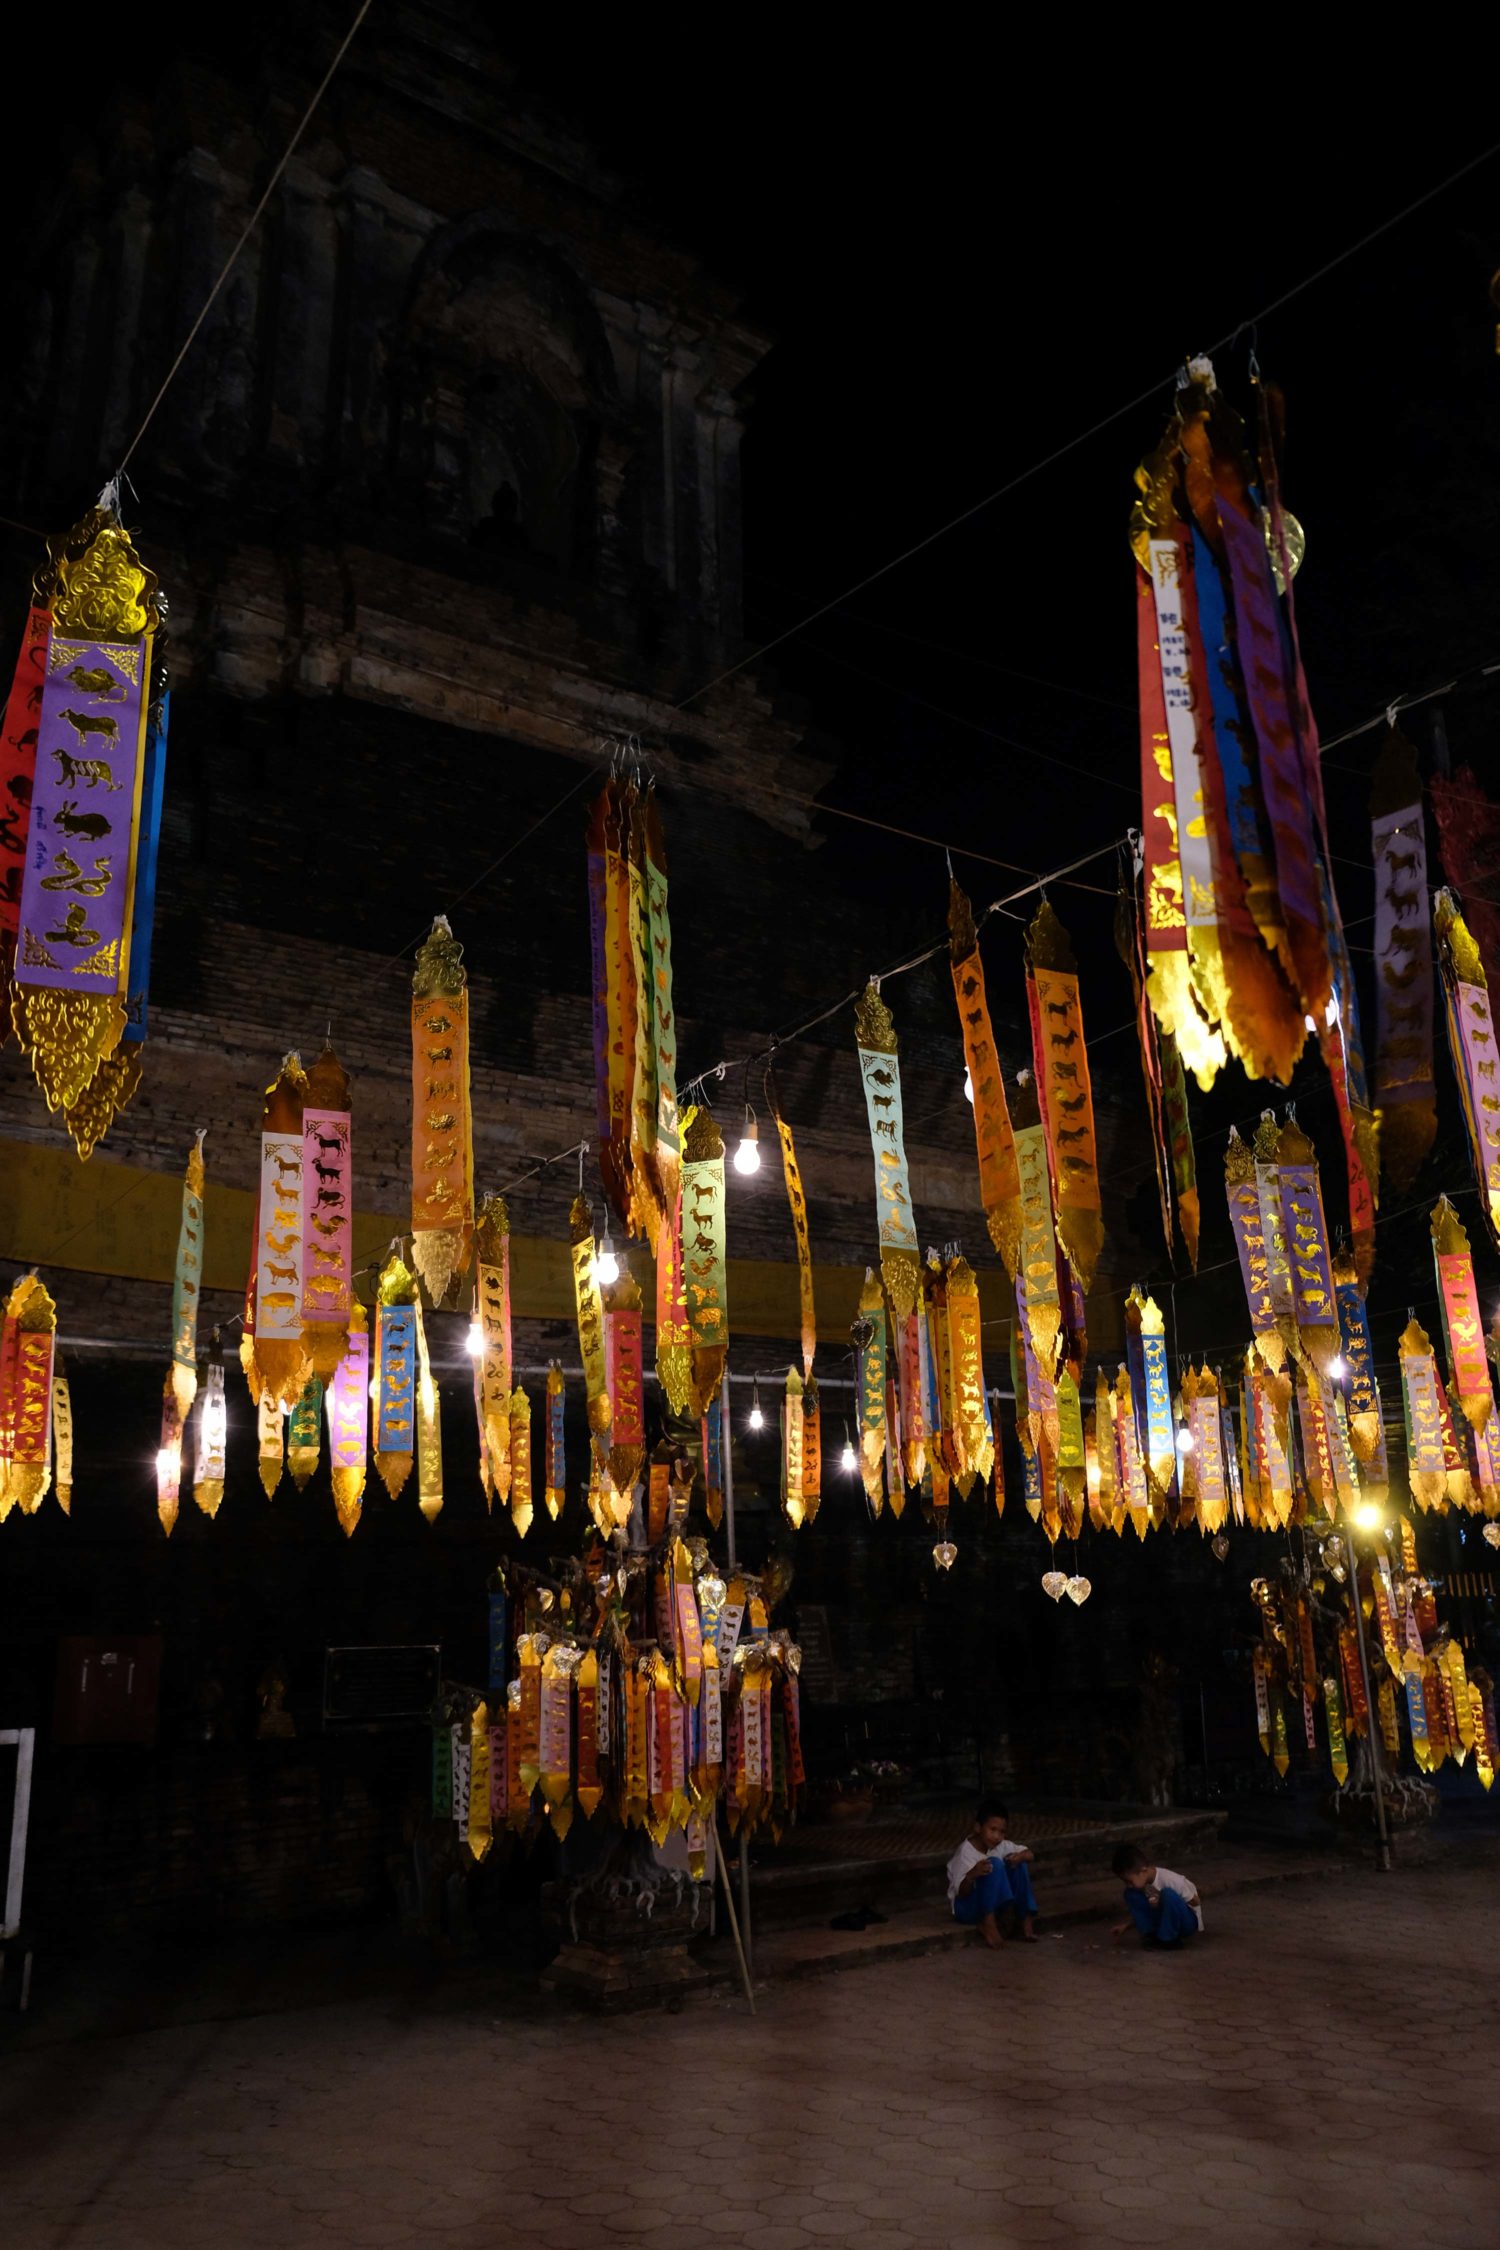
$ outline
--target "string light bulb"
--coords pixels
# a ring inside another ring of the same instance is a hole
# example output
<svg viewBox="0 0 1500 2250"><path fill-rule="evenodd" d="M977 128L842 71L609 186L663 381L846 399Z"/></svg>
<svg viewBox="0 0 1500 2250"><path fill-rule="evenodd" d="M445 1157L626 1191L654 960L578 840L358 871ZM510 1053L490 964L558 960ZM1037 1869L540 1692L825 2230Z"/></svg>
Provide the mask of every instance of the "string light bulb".
<svg viewBox="0 0 1500 2250"><path fill-rule="evenodd" d="M847 1474L855 1473L858 1467L858 1458L850 1436L848 1424L845 1424L845 1437L840 1459L841 1470Z"/></svg>
<svg viewBox="0 0 1500 2250"><path fill-rule="evenodd" d="M763 1428L765 1419L759 1396L758 1381L752 1383L752 1400L748 1420L750 1430L757 1431Z"/></svg>
<svg viewBox="0 0 1500 2250"><path fill-rule="evenodd" d="M1329 1362L1328 1373L1330 1379L1335 1382L1341 1382L1347 1374L1347 1364L1341 1355L1337 1355Z"/></svg>
<svg viewBox="0 0 1500 2250"><path fill-rule="evenodd" d="M176 1484L180 1478L181 1462L181 1442L175 1445L163 1445L156 1454L156 1469L159 1483Z"/></svg>
<svg viewBox="0 0 1500 2250"><path fill-rule="evenodd" d="M758 1174L761 1162L759 1146L758 1125L753 1108L747 1103L742 1134L733 1158L734 1169L743 1176Z"/></svg>
<svg viewBox="0 0 1500 2250"><path fill-rule="evenodd" d="M608 1287L620 1278L620 1263L607 1228L596 1252L595 1272L597 1280L601 1287Z"/></svg>
<svg viewBox="0 0 1500 2250"><path fill-rule="evenodd" d="M1192 1431L1184 1424L1178 1429L1176 1439L1176 1448L1179 1455L1184 1456L1189 1454L1195 1449L1196 1441Z"/></svg>
<svg viewBox="0 0 1500 2250"><path fill-rule="evenodd" d="M963 1089L965 1100L970 1106L974 1105L975 1096L971 1072L966 1068L964 1076Z"/></svg>
<svg viewBox="0 0 1500 2250"><path fill-rule="evenodd" d="M1380 1530L1383 1521L1383 1514L1380 1505L1372 1500L1364 1500L1357 1505L1354 1511L1354 1520L1359 1529L1369 1532Z"/></svg>
<svg viewBox="0 0 1500 2250"><path fill-rule="evenodd" d="M471 1357L478 1359L483 1355L485 1338L482 1324L476 1312L469 1325L465 1340L466 1350Z"/></svg>

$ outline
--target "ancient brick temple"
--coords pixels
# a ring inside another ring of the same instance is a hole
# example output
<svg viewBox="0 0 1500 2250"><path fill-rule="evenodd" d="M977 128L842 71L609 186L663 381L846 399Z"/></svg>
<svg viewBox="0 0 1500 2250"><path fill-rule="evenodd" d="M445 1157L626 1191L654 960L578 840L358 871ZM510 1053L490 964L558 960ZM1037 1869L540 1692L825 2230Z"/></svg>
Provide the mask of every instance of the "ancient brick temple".
<svg viewBox="0 0 1500 2250"><path fill-rule="evenodd" d="M249 1245L260 1097L284 1050L333 1040L352 1075L360 1236L375 1255L408 1222L410 954L436 912L450 911L471 971L477 1183L514 1188L523 1367L572 1360L561 1248L576 1164L533 1169L593 1130L582 817L614 745L629 742L660 788L670 858L683 1081L815 1012L942 918L942 883L906 895L880 842L830 863L812 805L843 754L747 667L741 616L741 435L747 385L769 344L700 261L632 216L629 195L559 120L539 113L492 44L486 8L406 2L372 12L133 456L123 509L171 601L172 725L146 1084L88 1167L80 1167L10 1047L0 1057L0 1258L40 1262L58 1299L80 1434L75 1514L6 1526L3 1699L47 1730L59 1635L161 1634L160 1752L128 1783L103 1749L44 1766L39 1862L56 1896L129 1917L153 1902L268 1914L380 1895L412 1786L409 1750L319 1736L323 1649L346 1642L439 1643L455 1677L483 1666L484 1584L510 1533L486 1517L475 1477L460 1315L433 1321L448 1433L450 1504L435 1530L376 1492L346 1547L321 1481L267 1505L256 1482L251 1410L233 1377L230 1492L212 1526L188 1508L169 1548L155 1526L151 1471L181 1164L202 1124L211 1186L204 1330L239 1309ZM322 19L312 50L254 41L235 65L190 49L94 112L32 232L13 310L27 343L22 390L0 432L4 515L56 530L82 514L136 432L333 49ZM825 1539L806 1543L805 1582L827 1606L845 1703L917 1709L945 1665L960 1672L928 1754L1006 1758L995 1652L923 1610L921 1525L887 1555L864 1550L854 1489L831 1475ZM839 1450L844 1340L874 1228L869 1154L847 1014L777 1059L778 1092L797 1129L821 1279L831 1456ZM984 1238L945 961L901 987L913 1191L928 1240L962 1242L1003 1283ZM769 1377L787 1361L797 1302L785 1201L771 1162L730 1206L737 1369ZM255 1742L257 1690L270 1670L286 1674L298 1742ZM740 1487L766 1550L774 1453L744 1459ZM36 543L5 532L5 615L19 621ZM763 1084L735 1070L709 1087L730 1136ZM1101 1154L1118 1153L1129 1108L1101 1086ZM212 1850L174 1846L190 1807L210 1807ZM1133 1255L1128 1234L1112 1243L1098 1319ZM1079 1690L1078 1654L1056 1656L1055 1693ZM1022 1057L1015 994L995 1014ZM1010 1389L998 1321L991 1378Z"/></svg>

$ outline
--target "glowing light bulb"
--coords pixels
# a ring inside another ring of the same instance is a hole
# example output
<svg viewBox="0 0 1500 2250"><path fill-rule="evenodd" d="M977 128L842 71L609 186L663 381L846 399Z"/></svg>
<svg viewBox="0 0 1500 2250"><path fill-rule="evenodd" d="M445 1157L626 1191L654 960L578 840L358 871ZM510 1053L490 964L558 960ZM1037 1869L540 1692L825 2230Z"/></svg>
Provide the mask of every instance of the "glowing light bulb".
<svg viewBox="0 0 1500 2250"><path fill-rule="evenodd" d="M751 1430L758 1431L764 1426L765 1419L758 1393L758 1382L752 1385L752 1402L748 1418L748 1425Z"/></svg>
<svg viewBox="0 0 1500 2250"><path fill-rule="evenodd" d="M1358 1527L1363 1530L1373 1532L1381 1527L1383 1520L1381 1507L1374 1500L1365 1500L1358 1504L1354 1512L1354 1519Z"/></svg>
<svg viewBox="0 0 1500 2250"><path fill-rule="evenodd" d="M378 1375L371 1378L368 1388L368 1395L372 1402L378 1401L379 1391L379 1384Z"/></svg>
<svg viewBox="0 0 1500 2250"><path fill-rule="evenodd" d="M172 1446L163 1446L158 1451L156 1457L156 1467L158 1479L165 1481L176 1481L180 1473L181 1458L180 1447Z"/></svg>
<svg viewBox="0 0 1500 2250"><path fill-rule="evenodd" d="M610 1235L606 1230L596 1254L596 1277L601 1287L609 1286L620 1278L620 1265Z"/></svg>
<svg viewBox="0 0 1500 2250"><path fill-rule="evenodd" d="M1317 1025L1314 1017L1310 1014L1305 1014L1304 1021L1306 1030L1310 1033L1316 1033L1317 1029Z"/></svg>
<svg viewBox="0 0 1500 2250"><path fill-rule="evenodd" d="M1343 1381L1347 1373L1346 1363L1341 1355L1336 1355L1329 1364L1328 1373L1330 1379L1335 1382Z"/></svg>
<svg viewBox="0 0 1500 2250"><path fill-rule="evenodd" d="M734 1168L742 1175L748 1176L759 1172L761 1162L758 1141L758 1127L753 1111L747 1107L744 1128L733 1158Z"/></svg>
<svg viewBox="0 0 1500 2250"><path fill-rule="evenodd" d="M975 1097L971 1073L966 1067L963 1084L963 1090L966 1101L971 1107L974 1103Z"/></svg>
<svg viewBox="0 0 1500 2250"><path fill-rule="evenodd" d="M1176 1439L1176 1447L1179 1455L1186 1456L1195 1449L1196 1440L1191 1430L1185 1426L1179 1428Z"/></svg>
<svg viewBox="0 0 1500 2250"><path fill-rule="evenodd" d="M851 1474L858 1469L858 1459L851 1440L847 1433L840 1457L840 1466L844 1473Z"/></svg>
<svg viewBox="0 0 1500 2250"><path fill-rule="evenodd" d="M1330 996L1326 1006L1325 1015L1325 1027L1331 1029L1339 1019L1339 1008L1336 996Z"/></svg>
<svg viewBox="0 0 1500 2250"><path fill-rule="evenodd" d="M466 1349L471 1356L477 1358L482 1356L484 1349L484 1333L482 1324L476 1315L471 1321L466 1336Z"/></svg>

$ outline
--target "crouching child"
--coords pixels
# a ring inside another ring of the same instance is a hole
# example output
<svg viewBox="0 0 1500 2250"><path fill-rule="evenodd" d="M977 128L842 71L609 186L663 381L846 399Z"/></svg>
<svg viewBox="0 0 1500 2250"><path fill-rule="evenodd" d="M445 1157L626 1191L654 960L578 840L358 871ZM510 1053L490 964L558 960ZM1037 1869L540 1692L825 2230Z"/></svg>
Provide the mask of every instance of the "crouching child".
<svg viewBox="0 0 1500 2250"><path fill-rule="evenodd" d="M968 1836L959 1845L947 1866L948 1893L954 1918L962 1924L977 1927L990 1947L1002 1944L1001 1919L1019 1923L1021 1936L1028 1942L1035 1942L1034 1920L1038 1910L1030 1873L1032 1854L1028 1848L1007 1839L1008 1813L1003 1803L993 1799L981 1803Z"/></svg>
<svg viewBox="0 0 1500 2250"><path fill-rule="evenodd" d="M1176 1948L1204 1929L1203 1917L1197 1889L1188 1879L1151 1862L1139 1846L1122 1845L1113 1856L1113 1873L1124 1882L1124 1899L1129 1918L1113 1927L1112 1936L1117 1939L1135 1928L1147 1946Z"/></svg>

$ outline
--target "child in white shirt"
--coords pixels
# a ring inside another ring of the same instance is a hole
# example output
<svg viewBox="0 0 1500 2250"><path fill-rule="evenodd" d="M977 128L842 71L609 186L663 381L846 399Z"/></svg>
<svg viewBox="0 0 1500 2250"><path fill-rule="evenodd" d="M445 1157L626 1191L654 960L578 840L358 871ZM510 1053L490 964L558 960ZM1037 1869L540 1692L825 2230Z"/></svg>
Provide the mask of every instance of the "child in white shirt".
<svg viewBox="0 0 1500 2250"><path fill-rule="evenodd" d="M1003 1942L998 1917L1003 1913L1019 1918L1022 1937L1028 1942L1036 1942L1034 1920L1038 1909L1029 1871L1032 1859L1029 1848L1007 1840L1008 1812L1000 1800L987 1800L979 1806L973 1826L948 1863L948 1898L956 1921L978 1927L987 1944L995 1948Z"/></svg>
<svg viewBox="0 0 1500 2250"><path fill-rule="evenodd" d="M1122 1845L1113 1856L1113 1871L1125 1884L1124 1898L1130 1919L1115 1925L1111 1934L1117 1939L1134 1926L1149 1947L1176 1947L1204 1929L1202 1910L1195 1886L1186 1878L1149 1861L1140 1846Z"/></svg>

